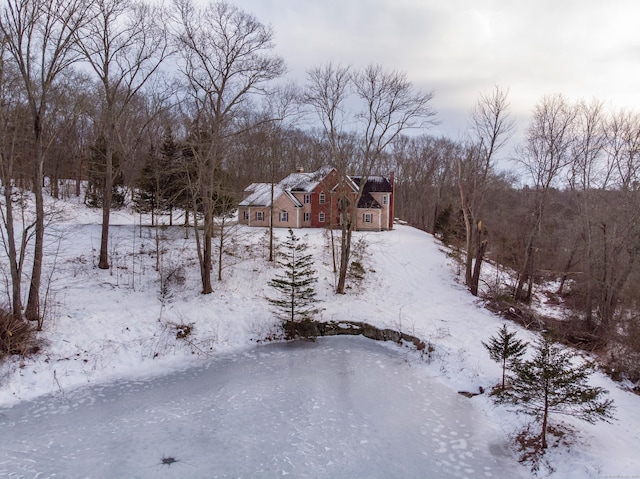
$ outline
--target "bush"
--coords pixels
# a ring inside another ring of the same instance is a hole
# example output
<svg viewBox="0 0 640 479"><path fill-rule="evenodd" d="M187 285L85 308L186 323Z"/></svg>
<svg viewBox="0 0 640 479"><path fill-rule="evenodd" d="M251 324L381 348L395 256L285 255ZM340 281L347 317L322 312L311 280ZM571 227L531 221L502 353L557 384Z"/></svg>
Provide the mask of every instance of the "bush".
<svg viewBox="0 0 640 479"><path fill-rule="evenodd" d="M356 282L359 283L364 279L366 272L361 262L357 261L350 262L349 271L349 277Z"/></svg>
<svg viewBox="0 0 640 479"><path fill-rule="evenodd" d="M23 356L30 353L36 352L38 348L35 342L35 332L26 320L16 318L9 312L6 309L0 308L0 360L6 356L15 354Z"/></svg>

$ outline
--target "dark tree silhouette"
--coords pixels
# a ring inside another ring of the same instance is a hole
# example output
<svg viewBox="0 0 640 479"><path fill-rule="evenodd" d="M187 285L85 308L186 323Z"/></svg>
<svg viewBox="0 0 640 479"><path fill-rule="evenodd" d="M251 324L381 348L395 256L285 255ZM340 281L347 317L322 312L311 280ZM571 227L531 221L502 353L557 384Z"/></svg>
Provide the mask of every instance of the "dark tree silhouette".
<svg viewBox="0 0 640 479"><path fill-rule="evenodd" d="M505 391L505 379L506 371L511 364L516 364L524 354L528 343L515 338L517 332L510 332L504 324L496 336L489 338L489 343L481 342L488 351L492 360L502 364L502 377L501 390Z"/></svg>
<svg viewBox="0 0 640 479"><path fill-rule="evenodd" d="M308 319L318 311L315 302L316 293L314 285L317 281L316 272L313 267L313 257L307 252L308 246L289 228L289 234L277 261L281 271L268 283L276 292L276 298L267 298L277 316L283 323L300 321Z"/></svg>
<svg viewBox="0 0 640 479"><path fill-rule="evenodd" d="M512 370L513 374L509 377L510 387L497 397L497 402L515 405L517 410L533 416L541 422L540 447L543 450L547 448L547 428L550 413L573 416L594 424L598 419L607 421L613 418L613 400L602 398L608 392L602 388L589 386L587 382L594 368L591 363L574 364L575 353L564 348L547 337L536 341L534 357L530 360L514 363Z"/></svg>

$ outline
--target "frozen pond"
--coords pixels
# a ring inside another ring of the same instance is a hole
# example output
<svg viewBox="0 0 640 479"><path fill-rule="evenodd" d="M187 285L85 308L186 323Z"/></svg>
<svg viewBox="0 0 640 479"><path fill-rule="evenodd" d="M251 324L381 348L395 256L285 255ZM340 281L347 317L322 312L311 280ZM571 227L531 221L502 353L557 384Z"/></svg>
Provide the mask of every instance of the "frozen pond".
<svg viewBox="0 0 640 479"><path fill-rule="evenodd" d="M525 476L496 427L474 408L473 401L460 396L435 380L417 372L419 365L406 362L400 351L360 337L338 337L306 342L260 346L244 353L224 356L203 366L157 378L86 388L0 410L0 477L54 478L187 478L248 477L415 478L515 478Z"/></svg>

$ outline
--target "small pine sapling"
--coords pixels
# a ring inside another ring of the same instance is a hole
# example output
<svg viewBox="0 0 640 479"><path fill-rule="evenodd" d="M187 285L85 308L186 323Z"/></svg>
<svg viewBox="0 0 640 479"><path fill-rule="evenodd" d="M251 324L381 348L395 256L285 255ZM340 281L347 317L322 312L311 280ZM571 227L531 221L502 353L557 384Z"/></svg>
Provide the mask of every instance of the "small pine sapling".
<svg viewBox="0 0 640 479"><path fill-rule="evenodd" d="M290 321L291 323L307 319L317 312L315 297L316 293L314 285L317 281L316 272L313 267L313 256L307 252L308 246L289 228L289 235L286 242L282 244L282 250L277 260L280 271L268 284L276 291L276 297L266 298L272 306L277 316L285 323Z"/></svg>
<svg viewBox="0 0 640 479"><path fill-rule="evenodd" d="M496 400L499 403L513 404L518 411L534 416L542 424L539 447L542 451L547 448L546 434L550 413L568 415L593 423L599 420L608 421L613 418L612 413L614 408L613 400L602 398L609 392L602 388L589 386L587 382L594 368L592 363L574 364L575 352L569 351L547 338L542 338L535 343L535 353L532 359L515 363L511 369L514 374L509 378L511 387L503 392Z"/></svg>
<svg viewBox="0 0 640 479"><path fill-rule="evenodd" d="M504 324L496 336L489 338L489 343L481 342L488 351L492 360L502 365L502 376L501 391L505 391L505 384L506 371L512 364L516 364L524 354L528 343L515 338L516 332L510 332Z"/></svg>

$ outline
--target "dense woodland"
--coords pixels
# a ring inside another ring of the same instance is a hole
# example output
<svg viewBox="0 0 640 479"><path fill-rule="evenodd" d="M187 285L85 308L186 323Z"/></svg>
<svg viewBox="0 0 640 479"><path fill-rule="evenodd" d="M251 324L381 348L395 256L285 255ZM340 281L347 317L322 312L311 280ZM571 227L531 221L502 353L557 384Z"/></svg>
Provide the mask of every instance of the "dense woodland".
<svg viewBox="0 0 640 479"><path fill-rule="evenodd" d="M638 316L640 232L640 115L633 111L606 109L600 101L572 103L559 94L539 99L524 139L512 153L503 148L513 133L507 87L479 93L476 105L469 105L470 134L464 141L431 136L428 129L438 118L431 105L434 93L417 89L404 74L375 64L361 69L331 64L310 68L305 82L296 85L285 81L285 60L274 54L273 31L251 15L228 3L176 0L168 7L124 0L4 0L0 12L0 162L2 241L9 262L3 272L5 321L42 327L41 300L44 231L49 221L45 197L82 196L87 206L103 210L99 267L107 270L110 210L129 204L173 222L173 213L196 232L203 293L212 293L211 277L216 259L211 254L216 218L232 214L246 186L254 182L275 182L298 167L311 171L330 164L340 173L364 176L396 172L395 213L398 218L441 238L459 256L463 280L473 294L485 297L497 309L514 312L527 325L542 321L526 309L542 290L567 308L567 317L559 329L566 340L601 352L613 369L622 369L634 380L640 379L640 320ZM346 274L351 253L350 204L343 200L338 267ZM509 278L497 282L495 265ZM31 200L36 207L33 221L27 212Z"/></svg>

